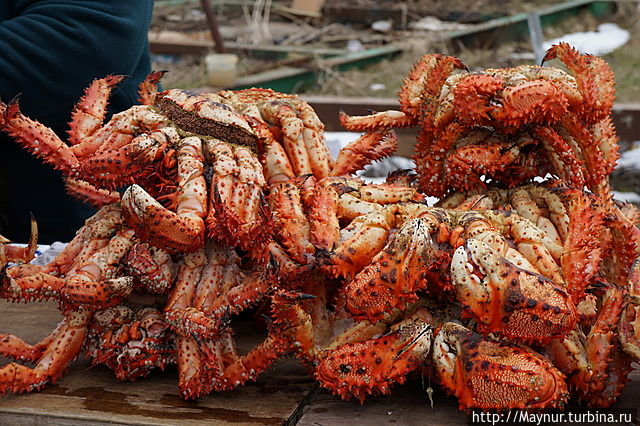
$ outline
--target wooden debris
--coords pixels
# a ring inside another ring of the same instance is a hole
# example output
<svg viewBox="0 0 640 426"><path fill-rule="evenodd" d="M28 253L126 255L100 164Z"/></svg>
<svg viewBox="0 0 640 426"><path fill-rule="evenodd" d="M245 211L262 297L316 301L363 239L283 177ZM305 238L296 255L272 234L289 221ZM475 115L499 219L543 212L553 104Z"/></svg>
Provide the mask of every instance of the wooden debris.
<svg viewBox="0 0 640 426"><path fill-rule="evenodd" d="M290 9L292 13L308 16L315 17L321 17L321 11L326 0L293 0L292 4Z"/></svg>

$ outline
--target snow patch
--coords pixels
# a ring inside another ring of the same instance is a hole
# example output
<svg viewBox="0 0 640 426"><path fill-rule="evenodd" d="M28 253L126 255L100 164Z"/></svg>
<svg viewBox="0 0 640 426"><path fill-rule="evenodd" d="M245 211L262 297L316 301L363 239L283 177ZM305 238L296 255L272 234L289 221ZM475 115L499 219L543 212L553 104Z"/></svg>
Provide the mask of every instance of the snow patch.
<svg viewBox="0 0 640 426"><path fill-rule="evenodd" d="M620 168L626 168L640 170L640 145L634 148L627 151L623 152L616 165Z"/></svg>
<svg viewBox="0 0 640 426"><path fill-rule="evenodd" d="M629 31L621 28L617 25L612 23L604 23L599 25L597 31L580 32L568 34L544 43L544 50L548 50L551 46L561 42L565 42L571 45L583 54L590 54L599 56L607 54L622 46L627 43L630 38Z"/></svg>
<svg viewBox="0 0 640 426"><path fill-rule="evenodd" d="M364 133L348 132L325 132L324 134L326 143L329 149L331 156L335 159L339 153L340 149L359 138Z"/></svg>
<svg viewBox="0 0 640 426"><path fill-rule="evenodd" d="M640 194L633 192L624 192L614 191L614 199L617 200L624 202L631 203L640 203Z"/></svg>

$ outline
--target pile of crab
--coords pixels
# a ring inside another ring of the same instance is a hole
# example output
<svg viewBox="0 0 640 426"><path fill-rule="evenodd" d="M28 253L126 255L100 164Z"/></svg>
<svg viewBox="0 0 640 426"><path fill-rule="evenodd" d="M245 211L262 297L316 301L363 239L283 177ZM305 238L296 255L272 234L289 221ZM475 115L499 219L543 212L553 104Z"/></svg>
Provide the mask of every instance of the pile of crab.
<svg viewBox="0 0 640 426"><path fill-rule="evenodd" d="M555 68L531 66L467 73L458 58L427 54L413 67L400 93L401 110L358 117L340 116L346 129L367 132L332 159L323 138L323 126L311 108L299 98L262 89L197 94L175 89L157 93L161 73L153 73L140 86L141 103L103 123L109 93L119 76L94 81L74 110L67 144L47 128L21 114L16 100L2 106L2 127L24 147L62 171L71 192L101 207L58 257L45 267L23 263L3 269L0 296L14 301L57 299L64 318L50 336L33 346L14 336L0 335L0 354L19 361L0 367L0 393L32 391L57 380L78 355L110 367L120 380L132 380L177 363L181 396L190 399L233 388L255 378L279 357L295 353L321 385L346 399L389 393L394 383L403 383L412 372L430 376L458 399L461 409L562 408L572 395L595 407L610 407L622 391L633 360L640 360L640 279L638 210L615 202L607 178L616 163L618 146L610 118L614 90L612 73L606 62L559 44L544 59L562 59L574 76ZM397 140L393 127L420 126L415 152L416 174L398 170L381 185L369 185L351 174L396 150ZM239 355L230 325L236 315L259 304L269 318L267 338L247 354ZM5 261L26 262L34 246L20 250L1 241ZM441 198L435 207L426 205L425 194Z"/></svg>

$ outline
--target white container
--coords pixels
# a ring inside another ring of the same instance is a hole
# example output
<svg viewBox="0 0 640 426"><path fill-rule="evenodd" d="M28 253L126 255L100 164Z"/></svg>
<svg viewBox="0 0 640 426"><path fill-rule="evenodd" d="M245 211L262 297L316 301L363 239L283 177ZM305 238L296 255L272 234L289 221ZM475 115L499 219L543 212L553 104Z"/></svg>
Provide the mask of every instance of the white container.
<svg viewBox="0 0 640 426"><path fill-rule="evenodd" d="M206 68L206 74L209 85L219 88L223 88L231 86L235 83L237 72L238 56L234 54L211 53L206 55L204 60Z"/></svg>

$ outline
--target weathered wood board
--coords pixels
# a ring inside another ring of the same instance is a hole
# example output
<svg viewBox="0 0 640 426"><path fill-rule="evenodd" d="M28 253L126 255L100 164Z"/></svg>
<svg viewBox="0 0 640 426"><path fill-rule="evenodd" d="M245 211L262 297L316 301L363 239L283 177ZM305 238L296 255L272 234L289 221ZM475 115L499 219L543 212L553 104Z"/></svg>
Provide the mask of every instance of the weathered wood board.
<svg viewBox="0 0 640 426"><path fill-rule="evenodd" d="M394 389L391 395L368 398L363 407L358 401L345 402L324 391L319 394L315 401L303 408L301 417L297 426L328 426L349 424L370 425L392 424L397 425L466 425L471 424L471 419L464 412L458 411L458 404L455 398L447 395L437 386L433 386L434 392L432 396L433 404L432 408L424 387L429 386L418 381L411 381L405 385ZM636 370L629 375L631 379L620 398L611 410L591 409L590 413L599 413L614 412L618 409L631 410L634 420L638 420L639 413L638 406L638 397L640 393L640 371ZM589 410L583 406L578 406L573 402L566 408L574 413Z"/></svg>
<svg viewBox="0 0 640 426"><path fill-rule="evenodd" d="M178 396L177 383L177 372L175 368L154 372L147 378L133 383L116 381L111 371L103 366L90 367L86 361L76 362L58 384L46 386L41 392L25 395L10 395L0 398L0 425L47 424L67 425L104 423L158 425L175 424L214 424L218 425L283 424L294 414L312 387L312 382L298 362L293 359L284 359L257 380L233 391L214 394L196 401L184 401ZM0 300L0 333L13 333L32 343L45 336L54 328L60 318L55 305L51 303L29 304L11 304ZM7 361L0 358L0 366Z"/></svg>

